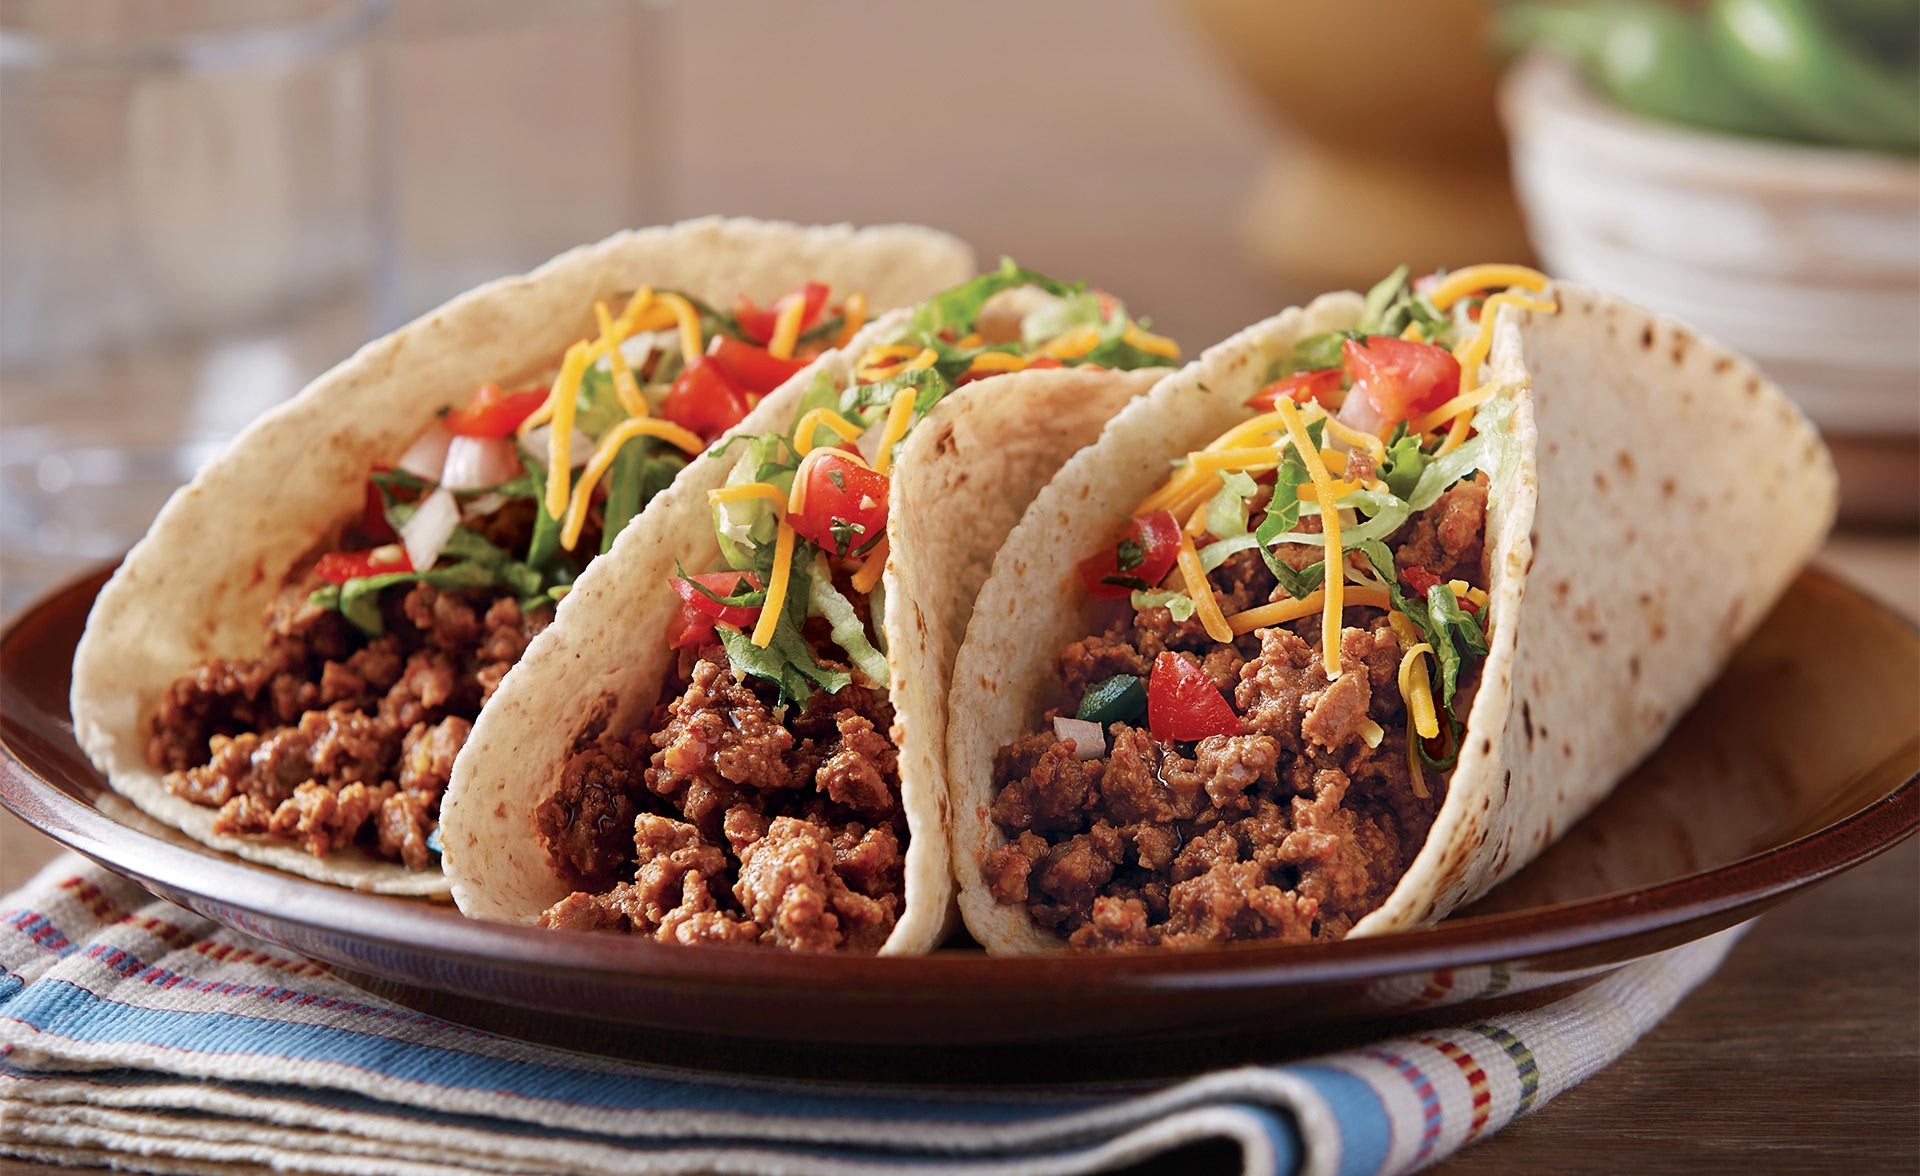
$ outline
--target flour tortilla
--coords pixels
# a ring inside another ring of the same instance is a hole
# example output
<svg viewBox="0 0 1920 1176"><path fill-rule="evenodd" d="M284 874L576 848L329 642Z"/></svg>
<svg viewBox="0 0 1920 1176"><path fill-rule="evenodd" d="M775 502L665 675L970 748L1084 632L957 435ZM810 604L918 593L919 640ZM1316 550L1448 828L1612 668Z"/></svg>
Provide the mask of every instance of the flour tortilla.
<svg viewBox="0 0 1920 1176"><path fill-rule="evenodd" d="M969 247L948 235L917 227L809 227L741 219L706 218L624 233L561 255L532 273L488 283L370 344L252 425L170 500L99 596L76 654L71 704L77 739L114 788L152 816L216 848L284 871L354 888L393 894L446 896L450 887L439 870L412 871L349 847L321 859L285 842L213 834L215 811L174 797L145 759L146 719L169 682L208 658L257 656L265 644L264 612L292 567L358 511L369 467L392 462L440 410L465 402L480 383L522 384L550 373L568 344L593 332L592 303L645 285L681 290L723 305L742 292L764 303L807 279L827 282L838 292L863 291L876 310L906 305L973 276ZM767 400L799 393L792 384Z"/></svg>
<svg viewBox="0 0 1920 1176"><path fill-rule="evenodd" d="M1350 933L1370 936L1430 923L1483 894L1562 835L1659 741L1777 598L1832 524L1837 490L1831 460L1809 421L1751 365L1685 328L1594 290L1557 282L1546 293L1560 308L1552 315L1505 307L1499 312L1489 374L1499 386L1482 419L1505 418L1506 456L1492 472L1487 540L1492 637L1449 791L1425 844L1393 892ZM1299 338L1357 324L1363 301L1343 292L1275 316L1216 346L1124 411L1039 494L992 566L955 665L948 747L959 901L969 932L995 954L1060 950L1063 940L1034 926L1024 907L994 902L981 863L1005 839L991 820L993 752L1036 727L1055 687L1052 654L1089 631L1072 575L1075 561L1111 535L1111 523L1164 480L1170 460L1204 445L1248 415L1242 404Z"/></svg>
<svg viewBox="0 0 1920 1176"><path fill-rule="evenodd" d="M1115 412L1166 374L1163 370L1116 372L1063 369L1009 374L978 381L949 394L907 437L891 470L884 624L908 840L904 908L882 954L925 953L944 939L953 925L947 798L942 772L948 676L976 590L1023 507L1073 451L1092 441ZM696 460L577 582L549 626L510 673L473 730L443 802L441 834L455 901L469 917L527 923L573 890L550 862L534 816L577 745L601 732L622 733L647 718L676 657L662 638L681 603L667 585L677 568L716 567L719 554L706 492L722 485L738 454L709 455ZM816 365L842 387L853 379L851 358L901 320L896 317ZM744 433L786 432L792 425L792 405L765 403L741 426Z"/></svg>

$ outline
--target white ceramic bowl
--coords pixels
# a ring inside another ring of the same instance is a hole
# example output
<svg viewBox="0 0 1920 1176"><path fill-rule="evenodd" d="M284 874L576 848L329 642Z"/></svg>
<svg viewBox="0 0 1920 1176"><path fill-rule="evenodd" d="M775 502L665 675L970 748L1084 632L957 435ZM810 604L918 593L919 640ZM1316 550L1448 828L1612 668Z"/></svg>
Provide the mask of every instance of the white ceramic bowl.
<svg viewBox="0 0 1920 1176"><path fill-rule="evenodd" d="M1753 358L1828 432L1900 443L1920 436L1920 163L1908 159L1696 132L1628 114L1595 95L1570 67L1553 57L1533 56L1517 64L1503 82L1500 107L1510 135L1515 177L1532 240L1551 273L1611 290L1685 322Z"/></svg>

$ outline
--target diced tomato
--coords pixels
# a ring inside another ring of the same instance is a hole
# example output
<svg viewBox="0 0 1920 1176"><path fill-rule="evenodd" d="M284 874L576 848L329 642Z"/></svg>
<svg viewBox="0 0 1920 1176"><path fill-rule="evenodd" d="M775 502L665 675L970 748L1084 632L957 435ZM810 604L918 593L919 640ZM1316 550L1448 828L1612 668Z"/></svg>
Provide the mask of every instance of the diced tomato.
<svg viewBox="0 0 1920 1176"><path fill-rule="evenodd" d="M542 388L515 393L504 393L497 385L486 384L481 386L467 405L449 412L445 418L446 427L456 435L497 438L508 436L545 401L549 393Z"/></svg>
<svg viewBox="0 0 1920 1176"><path fill-rule="evenodd" d="M747 394L731 380L722 367L707 356L697 356L675 380L659 408L663 417L711 440L744 419L750 409Z"/></svg>
<svg viewBox="0 0 1920 1176"><path fill-rule="evenodd" d="M370 478L365 487L365 496L360 529L366 537L378 543L397 542L398 535L386 517L384 498L379 487Z"/></svg>
<svg viewBox="0 0 1920 1176"><path fill-rule="evenodd" d="M669 623L667 636L669 648L676 650L703 645L710 639L715 630L715 622L684 603L673 620Z"/></svg>
<svg viewBox="0 0 1920 1176"><path fill-rule="evenodd" d="M1044 370L1061 368L1065 366L1064 362L1056 356L1042 355L1029 362L1022 370ZM1085 365L1091 370L1099 370L1098 365Z"/></svg>
<svg viewBox="0 0 1920 1176"><path fill-rule="evenodd" d="M1268 385L1245 402L1247 406L1264 411L1273 411L1278 401L1288 397L1298 403L1317 402L1323 407L1331 408L1338 397L1342 384L1342 372L1338 367L1294 373Z"/></svg>
<svg viewBox="0 0 1920 1176"><path fill-rule="evenodd" d="M737 596L743 591L755 591L761 587L758 578L750 573L728 571L692 575L685 578L676 577L672 582L673 588L687 606L704 616L736 626L752 625L758 618L760 607L756 605L725 605L709 596L708 592L718 596Z"/></svg>
<svg viewBox="0 0 1920 1176"><path fill-rule="evenodd" d="M1347 340L1343 345L1344 368L1356 391L1362 393L1380 416L1391 424L1438 407L1459 392L1461 372L1459 363L1448 350L1432 344L1384 336L1371 336L1363 341Z"/></svg>
<svg viewBox="0 0 1920 1176"><path fill-rule="evenodd" d="M735 300L734 315L742 333L763 347L772 339L780 311L796 297L806 299L800 328L803 333L815 325L825 307L831 289L823 283L809 281L778 299L769 308L759 308L753 300L741 294Z"/></svg>
<svg viewBox="0 0 1920 1176"><path fill-rule="evenodd" d="M1418 597L1424 598L1428 590L1433 586L1443 582L1439 577L1431 573L1423 565L1413 564L1400 569L1400 576Z"/></svg>
<svg viewBox="0 0 1920 1176"><path fill-rule="evenodd" d="M719 366L733 384L751 397L765 396L803 368L808 360L797 358L785 360L777 358L761 347L716 334L709 346L708 358Z"/></svg>
<svg viewBox="0 0 1920 1176"><path fill-rule="evenodd" d="M1179 551L1180 527L1171 512L1162 510L1135 517L1127 533L1113 545L1081 561L1077 569L1093 599L1118 599L1127 597L1136 584L1151 588L1161 581L1174 564Z"/></svg>
<svg viewBox="0 0 1920 1176"><path fill-rule="evenodd" d="M335 584L344 584L353 579L375 575L413 570L404 548L394 544L364 551L330 552L322 555L316 563L314 570L319 577Z"/></svg>
<svg viewBox="0 0 1920 1176"><path fill-rule="evenodd" d="M1148 685L1148 719L1150 732L1156 740L1189 742L1215 735L1239 734L1243 729L1241 721L1219 689L1198 665L1184 656L1169 651L1160 653L1154 662Z"/></svg>
<svg viewBox="0 0 1920 1176"><path fill-rule="evenodd" d="M693 575L687 579L676 577L670 582L682 601L679 614L669 630L669 646L676 649L705 643L714 631L717 621L743 628L755 624L761 611L759 606L724 605L699 591L689 579L717 595L736 596L743 588L757 590L760 586L758 578L748 573L722 572Z"/></svg>
<svg viewBox="0 0 1920 1176"><path fill-rule="evenodd" d="M885 530L888 508L889 478L835 454L818 458L809 466L804 509L787 519L797 535L841 556L865 549Z"/></svg>

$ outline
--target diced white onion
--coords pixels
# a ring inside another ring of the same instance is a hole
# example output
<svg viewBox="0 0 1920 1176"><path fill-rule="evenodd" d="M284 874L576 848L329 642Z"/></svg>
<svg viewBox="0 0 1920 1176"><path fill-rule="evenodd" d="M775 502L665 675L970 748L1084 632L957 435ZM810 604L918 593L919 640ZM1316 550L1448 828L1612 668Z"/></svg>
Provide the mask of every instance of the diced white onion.
<svg viewBox="0 0 1920 1176"><path fill-rule="evenodd" d="M578 468L586 465L591 458L595 443L584 431L577 428L572 431L569 458L571 467ZM529 431L521 440L521 444L534 455L543 460L550 449L551 425L542 425Z"/></svg>
<svg viewBox="0 0 1920 1176"><path fill-rule="evenodd" d="M863 433L857 441L856 446L862 457L870 465L876 462L881 440L884 430L882 425L878 424Z"/></svg>
<svg viewBox="0 0 1920 1176"><path fill-rule="evenodd" d="M452 491L474 490L498 485L511 479L522 471L512 438L454 436L446 450L441 485Z"/></svg>
<svg viewBox="0 0 1920 1176"><path fill-rule="evenodd" d="M449 447L454 435L437 418L415 439L396 464L398 468L423 480L436 483L440 481Z"/></svg>
<svg viewBox="0 0 1920 1176"><path fill-rule="evenodd" d="M1391 433L1394 424L1375 409L1369 396L1364 389L1356 385L1348 394L1335 416L1342 424L1383 438Z"/></svg>
<svg viewBox="0 0 1920 1176"><path fill-rule="evenodd" d="M637 373L642 370L655 350L663 350L665 345L672 345L677 349L679 337L677 331L640 332L622 340L620 349L629 369ZM602 372L611 373L611 359L603 355L595 363L595 367Z"/></svg>
<svg viewBox="0 0 1920 1176"><path fill-rule="evenodd" d="M1087 760L1101 758L1105 753L1104 735L1100 726L1093 722L1069 717L1057 717L1052 720L1057 738L1074 740L1077 760Z"/></svg>
<svg viewBox="0 0 1920 1176"><path fill-rule="evenodd" d="M400 529L399 534L412 568L423 572L431 568L461 519L458 505L449 490L442 488L433 491L420 501L414 513Z"/></svg>
<svg viewBox="0 0 1920 1176"><path fill-rule="evenodd" d="M1362 739L1369 748L1378 748L1384 736L1384 730L1380 725L1369 718L1364 718L1358 730Z"/></svg>
<svg viewBox="0 0 1920 1176"><path fill-rule="evenodd" d="M480 519L492 514L506 504L508 500L505 496L490 492L467 500L462 509L462 517L466 520Z"/></svg>

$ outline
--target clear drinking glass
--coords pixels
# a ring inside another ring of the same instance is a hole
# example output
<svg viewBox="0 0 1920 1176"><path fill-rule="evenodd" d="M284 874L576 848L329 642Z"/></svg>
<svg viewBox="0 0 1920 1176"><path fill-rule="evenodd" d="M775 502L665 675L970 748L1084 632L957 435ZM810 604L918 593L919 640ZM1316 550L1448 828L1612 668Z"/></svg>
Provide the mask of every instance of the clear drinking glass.
<svg viewBox="0 0 1920 1176"><path fill-rule="evenodd" d="M0 613L86 566L116 555L139 536L166 495L239 428L369 337L386 286L387 165L379 132L382 100L369 40L389 11L384 0L12 0L0 12Z"/></svg>

